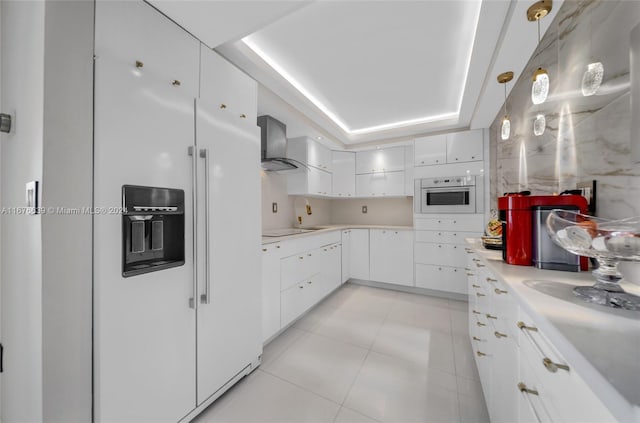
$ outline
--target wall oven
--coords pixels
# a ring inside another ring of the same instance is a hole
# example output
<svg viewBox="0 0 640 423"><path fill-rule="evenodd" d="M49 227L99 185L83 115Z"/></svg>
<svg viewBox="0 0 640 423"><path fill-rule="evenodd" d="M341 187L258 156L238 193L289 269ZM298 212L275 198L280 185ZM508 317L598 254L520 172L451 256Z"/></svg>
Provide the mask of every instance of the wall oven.
<svg viewBox="0 0 640 423"><path fill-rule="evenodd" d="M483 191L482 176L468 175L464 176L442 177L418 179L415 180L415 194L414 198L416 214L441 213L483 213Z"/></svg>

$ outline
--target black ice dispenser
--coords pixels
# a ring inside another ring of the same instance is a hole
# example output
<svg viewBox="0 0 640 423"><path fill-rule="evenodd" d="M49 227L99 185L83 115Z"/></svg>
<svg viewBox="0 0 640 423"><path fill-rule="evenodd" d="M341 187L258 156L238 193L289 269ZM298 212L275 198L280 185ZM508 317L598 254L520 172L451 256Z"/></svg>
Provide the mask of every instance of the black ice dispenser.
<svg viewBox="0 0 640 423"><path fill-rule="evenodd" d="M128 277L179 266L185 264L184 213L184 191L176 189L123 185L122 190L123 201L122 230L122 271L123 277Z"/></svg>

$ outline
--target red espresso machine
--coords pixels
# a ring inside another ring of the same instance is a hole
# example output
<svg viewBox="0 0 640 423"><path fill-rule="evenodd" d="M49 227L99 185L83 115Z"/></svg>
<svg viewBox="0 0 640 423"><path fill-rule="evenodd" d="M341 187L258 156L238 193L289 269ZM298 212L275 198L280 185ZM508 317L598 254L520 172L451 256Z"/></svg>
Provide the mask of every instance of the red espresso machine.
<svg viewBox="0 0 640 423"><path fill-rule="evenodd" d="M503 252L503 260L509 264L528 266L534 265L534 247L541 241L535 237L540 237L540 231L535 231L535 226L541 224L535 220L536 210L556 208L572 209L586 214L588 210L587 200L582 195L556 195L534 196L518 193L516 194L508 194L503 197L498 198L499 217L502 222ZM588 259L580 256L579 263L580 270L588 270ZM562 248L554 245L548 248ZM544 236L548 236L544 230Z"/></svg>

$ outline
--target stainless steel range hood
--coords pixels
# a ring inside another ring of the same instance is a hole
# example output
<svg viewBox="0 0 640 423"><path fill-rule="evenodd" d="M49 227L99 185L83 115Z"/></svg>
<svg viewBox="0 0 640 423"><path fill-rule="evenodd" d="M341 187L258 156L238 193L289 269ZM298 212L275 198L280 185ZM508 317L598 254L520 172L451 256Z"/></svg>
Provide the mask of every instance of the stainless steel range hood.
<svg viewBox="0 0 640 423"><path fill-rule="evenodd" d="M264 115L257 118L257 123L261 130L261 140L262 168L266 171L293 171L307 166L295 160L286 157L287 142L286 133L286 125L272 117L268 115Z"/></svg>

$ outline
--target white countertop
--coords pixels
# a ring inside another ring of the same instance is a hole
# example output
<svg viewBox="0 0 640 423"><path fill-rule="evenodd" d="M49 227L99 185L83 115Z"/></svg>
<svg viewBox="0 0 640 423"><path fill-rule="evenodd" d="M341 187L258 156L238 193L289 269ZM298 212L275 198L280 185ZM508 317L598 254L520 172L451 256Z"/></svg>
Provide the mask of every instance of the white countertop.
<svg viewBox="0 0 640 423"><path fill-rule="evenodd" d="M414 230L413 226L374 225L352 225L340 224L338 225L324 225L314 226L310 228L317 229L310 232L305 232L297 234L276 237L270 236L269 237L263 236L262 239L262 244L266 244L276 242L292 239L297 239L306 237L338 230L351 229L378 229L401 230ZM304 226L295 229L306 229Z"/></svg>
<svg viewBox="0 0 640 423"><path fill-rule="evenodd" d="M572 294L572 287L580 285L592 285L595 281L589 272L567 272L543 270L528 266L509 265L502 261L501 252L484 249L479 241L468 239L469 243L491 272L510 288L520 305L569 363L576 372L602 401L609 406L611 413L620 421L640 421L640 312L615 309L584 302ZM623 283L625 290L640 295L640 285Z"/></svg>

